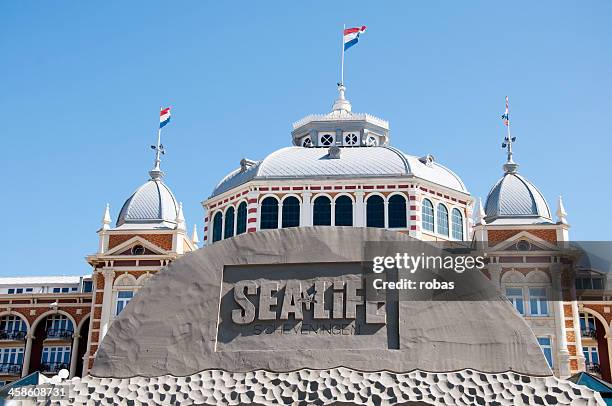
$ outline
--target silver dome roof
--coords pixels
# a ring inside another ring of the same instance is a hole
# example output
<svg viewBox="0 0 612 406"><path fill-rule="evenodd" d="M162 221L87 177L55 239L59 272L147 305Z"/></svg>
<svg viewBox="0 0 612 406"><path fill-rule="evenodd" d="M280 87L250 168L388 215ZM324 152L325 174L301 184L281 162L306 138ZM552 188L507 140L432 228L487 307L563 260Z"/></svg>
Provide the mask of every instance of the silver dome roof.
<svg viewBox="0 0 612 406"><path fill-rule="evenodd" d="M345 179L352 182L356 179L377 178L412 177L425 180L463 193L468 194L466 187L457 175L445 167L435 162L431 156L420 158L405 154L401 151L389 145L389 122L370 115L353 113L351 103L345 98L345 86L339 82L338 89L339 95L332 108L332 113L308 116L293 125L292 137L294 146L279 149L260 161L242 160L241 167L231 172L220 181L214 189L210 197L217 196L252 180L306 180ZM340 134L345 131L352 132L359 135L360 142L351 146L342 145L336 140L333 145L323 147L314 141L313 147L304 147L301 139L308 137L314 140L314 136L322 131ZM374 144L366 144L367 135L376 136L378 141Z"/></svg>
<svg viewBox="0 0 612 406"><path fill-rule="evenodd" d="M424 163L417 157L405 154L395 148L387 146L373 147L342 148L338 159L331 159L327 148L285 147L269 155L261 161L256 162L244 169L238 168L222 179L213 191L211 197L216 196L252 180L325 179L385 178L392 177L413 176L465 193L469 193L461 180L454 172L435 162Z"/></svg>
<svg viewBox="0 0 612 406"><path fill-rule="evenodd" d="M485 220L489 223L497 219L532 219L535 221L548 222L552 222L551 212L547 203L541 192L529 181L517 173L512 171L507 171L504 175L492 188L487 197L485 205Z"/></svg>
<svg viewBox="0 0 612 406"><path fill-rule="evenodd" d="M175 228L178 211L178 204L173 194L169 188L161 179L161 176L155 179L151 179L138 188L125 202L120 212L116 225L119 228Z"/></svg>

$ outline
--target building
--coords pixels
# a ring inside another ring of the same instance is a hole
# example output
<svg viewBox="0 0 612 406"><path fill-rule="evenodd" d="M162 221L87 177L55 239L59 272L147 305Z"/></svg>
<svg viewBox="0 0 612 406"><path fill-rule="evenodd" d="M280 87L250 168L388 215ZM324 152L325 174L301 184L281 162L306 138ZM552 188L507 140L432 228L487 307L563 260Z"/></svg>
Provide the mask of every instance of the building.
<svg viewBox="0 0 612 406"><path fill-rule="evenodd" d="M605 277L592 269L582 269L578 279L570 274L576 266L575 257L558 246L570 240L567 214L560 197L554 221L548 202L536 186L521 175L512 155L512 139L507 140L508 158L503 167L503 176L492 187L484 205L476 201L457 174L436 161L433 155L413 156L392 147L388 121L365 113L354 113L341 83L330 113L307 116L293 124L290 146L276 151L259 161L242 159L238 168L223 178L202 205L206 212L204 220L204 243L208 245L241 234L279 228L321 226L375 227L395 230L421 240L484 244L490 259L485 273L524 317L536 336L554 373L563 378L586 370L610 382L612 303L591 296L605 291ZM181 205L163 180L158 144L154 168L149 173L149 179L125 201L113 227L109 206L104 211L97 252L86 257L93 270L90 278L5 278L0 281L0 381L8 382L37 369L49 374L68 363L72 376L87 372L92 366L99 345L113 320L153 275L178 257L198 248L197 230L189 237ZM553 292L563 292L556 299Z"/></svg>
<svg viewBox="0 0 612 406"><path fill-rule="evenodd" d="M84 373L92 366L96 351L110 324L149 278L179 256L187 252L197 249L198 238L195 226L192 237L188 237L181 203L178 202L170 189L163 181L164 174L160 167L160 157L158 152L154 168L149 172L150 178L133 193L123 204L114 227L112 227L109 206L105 209L101 227L98 231L99 243L97 253L87 256L88 263L92 266L93 294L91 309L92 317Z"/></svg>
<svg viewBox="0 0 612 406"><path fill-rule="evenodd" d="M426 240L464 240L470 235L473 200L460 178L453 172L436 161L432 155L418 157L406 154L390 145L389 123L369 114L352 112L351 104L345 97L345 86L339 85L339 96L328 114L308 116L293 124L292 145L274 152L261 161L242 160L239 167L221 180L203 206L206 211L204 242L211 243L242 233L268 229L316 225L390 228Z"/></svg>
<svg viewBox="0 0 612 406"><path fill-rule="evenodd" d="M547 201L537 187L520 174L512 156L513 137L507 140L508 156L503 168L503 175L490 190L484 206L480 203L474 226L472 216L475 201L459 177L449 169L436 162L432 155L417 157L405 154L390 145L389 122L368 114L353 113L343 85L339 85L339 96L328 114L308 116L293 124L292 146L274 152L261 161L243 159L238 168L223 178L203 205L207 213L204 240L209 244L242 233L268 229L321 225L389 228L429 241L447 240L484 242L491 260L486 272L494 283L512 302L535 333L554 373L565 378L584 369L610 380L610 351L608 335L612 314L609 307L600 300L580 301L575 282L603 290L602 275L588 270L578 279L568 274L576 265L563 247L570 240L567 214L560 197L554 221ZM564 290L563 301L551 300L552 292Z"/></svg>
<svg viewBox="0 0 612 406"><path fill-rule="evenodd" d="M83 359L86 350L92 298L92 281L90 275L82 277L68 276L14 277L0 279L0 386L38 370L47 374L53 374L62 369L70 370L70 376L80 376L83 366Z"/></svg>
<svg viewBox="0 0 612 406"><path fill-rule="evenodd" d="M554 220L548 203L537 187L518 172L519 165L513 161L512 145L513 139L507 139L508 156L503 167L503 176L497 181L488 194L485 205L480 204L474 229L474 240L484 242L490 258L488 276L525 319L538 339L549 363L556 375L565 378L585 370L610 381L610 357L608 333L611 318L609 301L604 302L605 280L601 273L593 272L592 268L582 269L575 251L567 248L570 241L566 210L560 196L557 202L556 216Z"/></svg>

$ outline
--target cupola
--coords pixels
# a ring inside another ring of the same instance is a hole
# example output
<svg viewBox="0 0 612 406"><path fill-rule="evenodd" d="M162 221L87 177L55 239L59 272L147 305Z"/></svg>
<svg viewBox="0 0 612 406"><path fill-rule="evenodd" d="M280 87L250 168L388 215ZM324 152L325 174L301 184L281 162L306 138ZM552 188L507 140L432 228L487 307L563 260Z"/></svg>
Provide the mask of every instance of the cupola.
<svg viewBox="0 0 612 406"><path fill-rule="evenodd" d="M353 113L351 102L345 97L346 87L339 82L338 87L338 97L332 105L332 112L325 114L313 114L305 117L293 124L292 138L294 146L329 148L333 146L342 147L358 147L387 146L389 142L389 122L366 113Z"/></svg>

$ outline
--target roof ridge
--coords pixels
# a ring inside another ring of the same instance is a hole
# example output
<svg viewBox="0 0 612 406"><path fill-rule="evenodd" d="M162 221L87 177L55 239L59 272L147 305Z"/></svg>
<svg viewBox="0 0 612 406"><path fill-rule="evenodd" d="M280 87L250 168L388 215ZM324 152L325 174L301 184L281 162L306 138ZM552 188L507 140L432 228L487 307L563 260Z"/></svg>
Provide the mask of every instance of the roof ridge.
<svg viewBox="0 0 612 406"><path fill-rule="evenodd" d="M505 177L507 173L505 173L491 188L488 193L487 196L485 203L485 217L495 217L495 215L489 215L487 212L487 208L489 205L489 201L495 189L499 187L500 188L497 199L496 206L494 209L496 213L500 213L501 209L500 201L499 196L501 193L501 184Z"/></svg>
<svg viewBox="0 0 612 406"><path fill-rule="evenodd" d="M545 205L548 212L548 218L552 218L551 212L547 202L542 193L529 181L521 175L517 173L513 173L527 188L531 196L533 202L535 206L536 211L539 215L538 205L537 200L532 189L534 189L540 196Z"/></svg>
<svg viewBox="0 0 612 406"><path fill-rule="evenodd" d="M408 160L403 152L396 148L392 146L388 145L383 145L382 148L385 148L394 152L398 155L404 164L407 176L409 174L413 174L412 169Z"/></svg>

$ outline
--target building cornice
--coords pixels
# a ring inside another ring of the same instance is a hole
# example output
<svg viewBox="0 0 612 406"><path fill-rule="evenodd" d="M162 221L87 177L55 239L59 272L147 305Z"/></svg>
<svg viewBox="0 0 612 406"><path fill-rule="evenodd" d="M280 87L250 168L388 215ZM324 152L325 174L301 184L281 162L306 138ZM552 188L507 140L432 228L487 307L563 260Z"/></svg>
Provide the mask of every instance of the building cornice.
<svg viewBox="0 0 612 406"><path fill-rule="evenodd" d="M271 191L273 193L300 193L307 190L312 186L318 187L325 186L343 186L343 189L332 189L326 191L335 193L346 192L354 192L359 189L366 192L375 191L413 191L421 187L432 188L451 197L464 200L468 203L473 204L474 199L469 193L460 191L411 175L397 176L399 177L377 176L356 178L338 177L327 177L318 179L310 178L276 178L260 179L246 183L235 189L230 190L201 202L202 206L207 209L212 205L231 198L238 201L246 197L245 191L257 191L262 187L266 188L279 187L278 191ZM387 188L390 184L395 185L410 186L406 189ZM363 186L381 186L382 183L383 188L363 190ZM303 187L305 190L281 190L287 187ZM357 189L346 189L345 186L357 186ZM314 193L323 192L326 190L309 190ZM235 195L241 195L237 199ZM268 189L265 193L271 192Z"/></svg>

